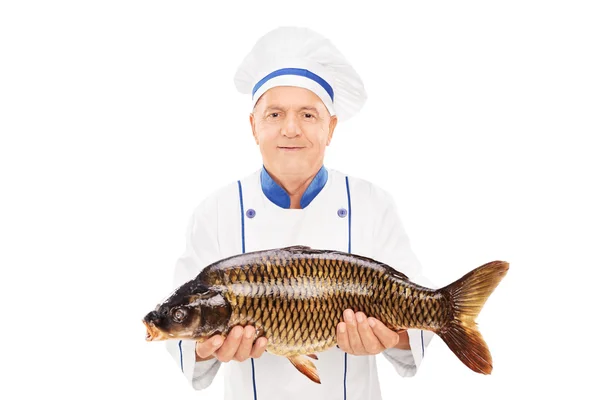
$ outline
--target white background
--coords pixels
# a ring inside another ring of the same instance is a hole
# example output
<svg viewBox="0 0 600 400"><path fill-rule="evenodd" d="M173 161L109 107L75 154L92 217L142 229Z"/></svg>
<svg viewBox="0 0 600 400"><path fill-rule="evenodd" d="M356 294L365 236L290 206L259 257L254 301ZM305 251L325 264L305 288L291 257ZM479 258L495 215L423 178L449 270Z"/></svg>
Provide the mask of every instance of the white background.
<svg viewBox="0 0 600 400"><path fill-rule="evenodd" d="M439 338L435 337L415 378L399 378L384 359L380 359L380 377L384 399L419 398L505 399L509 396L578 394L589 399L598 370L597 289L599 226L600 39L599 12L592 1L518 1L370 2L250 2L64 1L43 2L5 1L0 7L0 262L2 399L55 395L65 398L221 399L223 373L205 393L193 392L161 343L146 343L141 318L170 291L172 268L185 246L185 229L193 208L212 191L259 168L261 160L248 125L249 98L236 92L232 75L259 36L280 25L301 25L315 29L333 41L362 76L370 97L360 115L339 125L326 155L326 165L372 181L392 192L427 278L442 285L495 258L511 262L511 269L484 307L477 322L495 360L492 376L477 375L462 365Z"/></svg>

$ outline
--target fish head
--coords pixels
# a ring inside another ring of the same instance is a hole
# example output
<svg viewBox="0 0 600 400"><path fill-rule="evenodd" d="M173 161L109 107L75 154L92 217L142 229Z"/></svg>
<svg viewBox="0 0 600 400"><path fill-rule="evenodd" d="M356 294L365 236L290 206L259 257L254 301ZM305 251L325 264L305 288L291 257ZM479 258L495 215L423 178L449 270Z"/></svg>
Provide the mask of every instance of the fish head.
<svg viewBox="0 0 600 400"><path fill-rule="evenodd" d="M228 302L219 290L190 282L177 289L165 300L143 318L143 322L146 327L146 341L157 341L173 339L189 339L202 341L215 334L225 331L231 314L231 308Z"/></svg>

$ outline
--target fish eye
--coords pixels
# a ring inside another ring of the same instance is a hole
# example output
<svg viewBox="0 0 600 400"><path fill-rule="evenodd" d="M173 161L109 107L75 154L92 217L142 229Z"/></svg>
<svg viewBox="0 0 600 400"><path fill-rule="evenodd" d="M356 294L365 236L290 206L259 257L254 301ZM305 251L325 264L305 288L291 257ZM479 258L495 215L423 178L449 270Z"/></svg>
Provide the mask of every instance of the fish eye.
<svg viewBox="0 0 600 400"><path fill-rule="evenodd" d="M176 322L179 323L183 322L187 315L187 311L186 310L181 308L176 308L178 309L173 309L171 312L172 319Z"/></svg>

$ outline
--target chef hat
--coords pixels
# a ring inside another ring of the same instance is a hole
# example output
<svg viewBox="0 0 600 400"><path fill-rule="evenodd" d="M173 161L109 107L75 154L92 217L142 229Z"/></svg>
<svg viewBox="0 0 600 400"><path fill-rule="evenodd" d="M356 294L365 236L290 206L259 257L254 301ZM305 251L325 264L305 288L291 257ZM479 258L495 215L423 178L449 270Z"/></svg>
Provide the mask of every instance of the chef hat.
<svg viewBox="0 0 600 400"><path fill-rule="evenodd" d="M311 90L322 100L331 115L337 115L339 120L347 120L358 112L366 101L367 95L360 77L344 57L330 41L321 35L307 28L297 27L280 27L269 32L260 38L241 63L234 77L234 82L239 92L252 95L252 109L264 91L276 86L297 86Z"/></svg>

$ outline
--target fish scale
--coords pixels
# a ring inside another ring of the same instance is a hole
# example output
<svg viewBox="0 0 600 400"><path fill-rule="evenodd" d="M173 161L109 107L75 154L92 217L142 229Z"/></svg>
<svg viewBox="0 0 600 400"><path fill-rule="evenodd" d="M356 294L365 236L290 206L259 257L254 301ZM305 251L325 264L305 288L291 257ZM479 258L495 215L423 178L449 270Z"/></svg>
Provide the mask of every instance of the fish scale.
<svg viewBox="0 0 600 400"><path fill-rule="evenodd" d="M349 308L377 319L391 330L414 329L430 330L440 336L459 359L475 372L489 374L492 369L491 355L475 323L475 319L489 296L508 270L508 262L494 261L476 268L454 282L439 289L426 288L410 281L404 274L381 262L360 255L328 250L318 250L303 246L292 246L285 248L251 252L223 259L205 267L197 277L183 284L168 298L144 318L147 329L147 340L162 340L182 338L202 340L219 333L226 335L237 325L256 327L257 335L267 337L267 350L274 354L288 357L294 366L313 381L320 382L314 364L300 355L325 351L337 343L336 326L343 321L343 311Z"/></svg>
<svg viewBox="0 0 600 400"><path fill-rule="evenodd" d="M303 348L311 352L325 350L324 346L332 346L337 324L341 322L344 309L349 308L377 317L391 317L390 326L396 330L404 329L411 321L423 326L423 318L402 319L397 315L402 303L401 298L387 297L388 301L383 313L377 311L373 306L373 302L381 304L386 287L393 289L399 287L400 283L390 281L383 272L375 269L366 269L364 265L354 262L349 262L347 258L328 260L319 255L313 258L297 258L274 255L261 258L243 265L241 269L222 269L222 279L232 293L225 296L235 308L239 307L245 311L233 310L233 315L245 315L244 323L264 328L263 335L269 339L268 351L281 355L290 356L301 354ZM273 298L269 305L273 309L254 314L246 308L255 307L256 301L246 302L245 296L256 296L262 291L258 287L251 290L240 290L236 283L241 280L256 286L260 280L248 275L270 271L276 277L281 277L272 288ZM314 299L319 310L321 305L326 305L326 312L311 314L317 317L315 322L305 311L310 308L309 299ZM300 330L307 325L308 321L312 335L301 335ZM411 315L418 311L413 304L410 308ZM379 293L379 296L369 297L368 293ZM316 340L320 345L309 345ZM232 324L243 320L233 319ZM314 285L308 284L315 281L320 284ZM272 320L268 315L277 315Z"/></svg>

